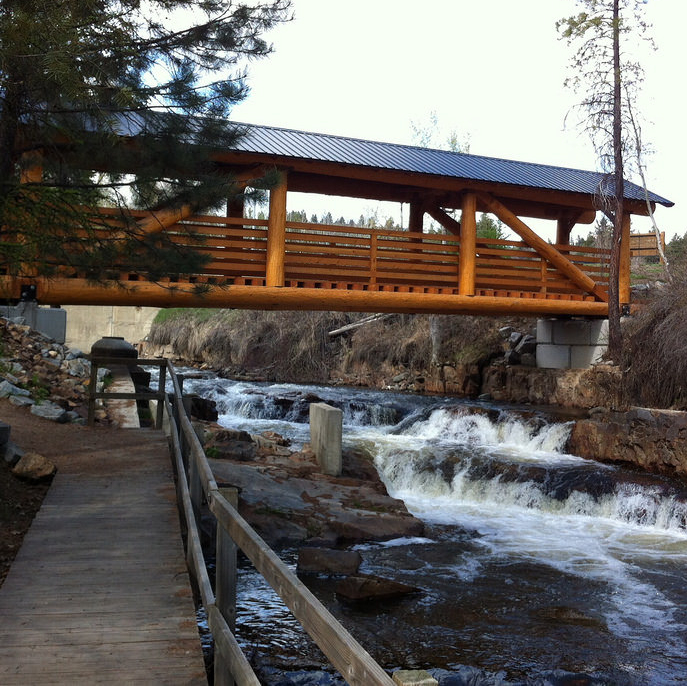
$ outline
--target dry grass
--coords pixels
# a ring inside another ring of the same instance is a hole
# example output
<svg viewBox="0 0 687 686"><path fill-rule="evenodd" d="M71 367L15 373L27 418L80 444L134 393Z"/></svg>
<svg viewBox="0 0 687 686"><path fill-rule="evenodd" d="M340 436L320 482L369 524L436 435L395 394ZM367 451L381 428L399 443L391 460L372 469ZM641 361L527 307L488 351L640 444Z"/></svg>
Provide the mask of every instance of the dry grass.
<svg viewBox="0 0 687 686"><path fill-rule="evenodd" d="M187 360L204 361L216 368L232 368L265 374L278 381L296 379L305 382L319 382L328 380L329 370L340 347L340 341L328 339L328 331L348 322L348 316L340 313L316 312L285 312L222 310L213 313L211 317L197 316L195 310L188 310L154 323L148 341L153 345L171 345L175 354Z"/></svg>
<svg viewBox="0 0 687 686"><path fill-rule="evenodd" d="M154 345L170 345L177 356L190 361L206 362L213 367L230 372L249 371L278 381L323 382L329 380L331 370L349 371L360 366L376 371L403 368L422 373L436 365L465 363L482 365L502 350L498 329L506 323L497 319L439 315L395 315L372 322L352 331L348 336L329 338L328 332L364 315L323 312L286 312L219 310L211 312L200 310L180 310L165 313L153 324L148 341Z"/></svg>

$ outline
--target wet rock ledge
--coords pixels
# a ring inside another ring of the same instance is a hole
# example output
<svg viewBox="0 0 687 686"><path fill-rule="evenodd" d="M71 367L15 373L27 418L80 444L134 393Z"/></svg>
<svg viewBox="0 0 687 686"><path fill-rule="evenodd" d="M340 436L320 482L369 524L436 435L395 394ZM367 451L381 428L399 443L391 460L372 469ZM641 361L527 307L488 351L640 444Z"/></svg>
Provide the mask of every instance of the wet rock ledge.
<svg viewBox="0 0 687 686"><path fill-rule="evenodd" d="M634 408L627 412L612 411L604 408L596 408L590 412L590 418L576 421L568 442L568 451L576 455L605 462L619 462L631 464L650 472L676 477L687 478L687 412L658 409Z"/></svg>
<svg viewBox="0 0 687 686"><path fill-rule="evenodd" d="M268 544L276 549L301 545L332 547L363 541L384 540L407 536L421 536L424 529L423 523L408 512L403 502L389 496L369 456L359 451L344 451L342 476L336 477L322 474L314 454L307 444L299 451L292 451L284 438L271 432L258 435L222 428L212 422L196 422L194 426L203 444L215 477L219 484L239 488L239 512Z"/></svg>

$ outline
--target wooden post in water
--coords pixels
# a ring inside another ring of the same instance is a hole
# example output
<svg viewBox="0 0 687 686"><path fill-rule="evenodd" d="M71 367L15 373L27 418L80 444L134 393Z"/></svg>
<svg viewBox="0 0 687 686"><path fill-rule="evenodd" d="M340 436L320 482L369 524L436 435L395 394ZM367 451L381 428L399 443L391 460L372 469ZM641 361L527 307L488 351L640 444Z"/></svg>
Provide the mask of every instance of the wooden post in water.
<svg viewBox="0 0 687 686"><path fill-rule="evenodd" d="M227 623L232 633L235 633L236 615L237 552L237 546L222 524L218 520L216 536L216 603L217 608ZM234 682L226 656L221 651L215 650L214 657L214 686L234 686ZM220 488L220 493L234 508L238 510L238 490L234 487Z"/></svg>

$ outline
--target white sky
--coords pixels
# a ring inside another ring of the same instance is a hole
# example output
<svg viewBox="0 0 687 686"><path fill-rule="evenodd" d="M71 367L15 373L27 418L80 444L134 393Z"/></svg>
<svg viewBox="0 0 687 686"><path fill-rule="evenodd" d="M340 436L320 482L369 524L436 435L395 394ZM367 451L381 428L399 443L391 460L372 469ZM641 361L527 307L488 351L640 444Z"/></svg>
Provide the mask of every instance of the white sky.
<svg viewBox="0 0 687 686"><path fill-rule="evenodd" d="M470 136L470 153L574 168L597 169L596 158L587 137L575 127L573 116L564 121L577 96L563 86L572 50L556 35L555 20L576 13L575 0L331 0L293 0L294 20L275 29L266 37L274 43L275 52L268 58L249 65L251 95L232 111L233 120L396 143L414 143L411 122L426 124L432 111L438 115L441 144L453 129L461 139ZM646 11L658 50L643 59L646 77L640 108L644 118L643 137L654 151L647 159L648 188L675 202L673 209L659 206L655 218L668 237L687 232L687 203L683 202L687 180L687 145L685 137L685 72L687 68L687 0L647 0ZM336 199L308 203L305 195L289 194L289 208L356 219L360 212ZM648 221L636 219L632 228L650 231ZM379 215L386 216L399 209L383 207ZM532 225L547 237L546 229Z"/></svg>

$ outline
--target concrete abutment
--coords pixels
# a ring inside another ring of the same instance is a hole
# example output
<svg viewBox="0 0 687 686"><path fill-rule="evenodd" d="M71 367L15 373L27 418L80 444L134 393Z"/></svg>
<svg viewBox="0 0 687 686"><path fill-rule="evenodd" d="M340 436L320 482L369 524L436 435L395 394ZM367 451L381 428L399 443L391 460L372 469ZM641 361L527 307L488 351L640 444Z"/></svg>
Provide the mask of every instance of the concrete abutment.
<svg viewBox="0 0 687 686"><path fill-rule="evenodd" d="M536 360L538 368L567 369L584 369L600 362L607 349L608 343L608 319L538 319L537 324L537 337Z"/></svg>

